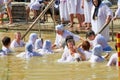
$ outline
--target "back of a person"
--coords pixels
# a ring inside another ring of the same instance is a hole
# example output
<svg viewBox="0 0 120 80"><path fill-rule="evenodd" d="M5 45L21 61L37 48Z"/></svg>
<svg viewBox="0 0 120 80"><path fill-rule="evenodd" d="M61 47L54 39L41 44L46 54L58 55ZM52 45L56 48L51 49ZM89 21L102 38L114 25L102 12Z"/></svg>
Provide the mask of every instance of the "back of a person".
<svg viewBox="0 0 120 80"><path fill-rule="evenodd" d="M97 44L99 44L103 47L101 48L104 48L108 46L106 39L104 38L105 37L100 34L98 34L95 38L94 42L96 43L94 46Z"/></svg>

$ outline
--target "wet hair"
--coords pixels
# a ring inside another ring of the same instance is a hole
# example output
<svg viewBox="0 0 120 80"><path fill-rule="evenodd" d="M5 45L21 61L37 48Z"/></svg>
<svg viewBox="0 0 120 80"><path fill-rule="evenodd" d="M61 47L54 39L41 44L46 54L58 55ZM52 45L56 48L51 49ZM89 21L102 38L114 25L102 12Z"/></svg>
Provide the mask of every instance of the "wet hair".
<svg viewBox="0 0 120 80"><path fill-rule="evenodd" d="M65 43L66 42L68 41L66 40L73 39L73 36L69 35L66 37Z"/></svg>
<svg viewBox="0 0 120 80"><path fill-rule="evenodd" d="M72 44L75 45L75 41L72 39L68 39L66 43L67 47L68 45L68 43L70 42L74 43Z"/></svg>
<svg viewBox="0 0 120 80"><path fill-rule="evenodd" d="M5 36L2 40L2 44L5 46L8 46L11 42L11 41L10 37Z"/></svg>
<svg viewBox="0 0 120 80"><path fill-rule="evenodd" d="M89 41L85 40L87 41L82 42L82 45L81 45L83 49L88 51L90 49L90 45Z"/></svg>
<svg viewBox="0 0 120 80"><path fill-rule="evenodd" d="M94 31L90 30L86 33L86 38L91 37L89 36L94 35L95 37L95 35Z"/></svg>

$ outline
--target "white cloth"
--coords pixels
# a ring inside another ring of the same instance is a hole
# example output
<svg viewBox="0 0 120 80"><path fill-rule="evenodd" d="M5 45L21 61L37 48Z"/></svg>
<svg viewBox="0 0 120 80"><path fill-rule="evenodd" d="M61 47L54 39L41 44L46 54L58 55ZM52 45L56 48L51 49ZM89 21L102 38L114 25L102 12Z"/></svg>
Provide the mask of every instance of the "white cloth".
<svg viewBox="0 0 120 80"><path fill-rule="evenodd" d="M78 57L81 61L81 58L79 54L80 53L76 53L72 56L70 53L70 50L66 47L68 46L66 46L63 53L61 58L57 60L59 61L57 62L74 62ZM78 51L84 54L83 50L80 48L78 48Z"/></svg>
<svg viewBox="0 0 120 80"><path fill-rule="evenodd" d="M95 33L96 34L105 23L107 18L107 17L111 15L112 17L112 12L108 6L102 3L101 3L99 7L98 15L96 20L93 19L94 9L95 11L95 6L92 7L91 15L91 19L92 29ZM102 32L101 34L105 37L108 42L109 38L109 27L107 26Z"/></svg>
<svg viewBox="0 0 120 80"><path fill-rule="evenodd" d="M110 58L107 64L107 66L117 66L118 64L118 57L117 53L114 53Z"/></svg>
<svg viewBox="0 0 120 80"><path fill-rule="evenodd" d="M94 48L93 46L92 53L91 57L89 61L92 63L99 62L103 62L104 60L104 58L102 56L102 51L103 53L102 46L100 45L96 45Z"/></svg>
<svg viewBox="0 0 120 80"><path fill-rule="evenodd" d="M67 4L67 0L63 1L65 0L61 0L59 6L60 15L61 21L63 18L65 22L66 21L70 20L68 10Z"/></svg>
<svg viewBox="0 0 120 80"><path fill-rule="evenodd" d="M1 0L0 1L0 14L3 14L4 12L5 7L4 6L3 2L5 1Z"/></svg>
<svg viewBox="0 0 120 80"><path fill-rule="evenodd" d="M5 51L1 50L0 51L0 57L5 56L6 55Z"/></svg>
<svg viewBox="0 0 120 80"><path fill-rule="evenodd" d="M29 36L28 44L29 43L30 43L34 46L32 47L35 48L34 42L35 44L36 39L38 39L38 35L35 33L31 33Z"/></svg>
<svg viewBox="0 0 120 80"><path fill-rule="evenodd" d="M89 2L86 0L84 0L84 10L85 22L87 23L91 23L91 9L93 5L92 2L92 0L89 1Z"/></svg>
<svg viewBox="0 0 120 80"><path fill-rule="evenodd" d="M52 48L51 47L52 45L50 40L45 40L43 44L43 49L42 47L41 52L38 53L41 53L43 55L49 54L53 54Z"/></svg>
<svg viewBox="0 0 120 80"><path fill-rule="evenodd" d="M83 13L80 7L81 7L81 0L67 0L67 5L68 3L67 7L68 5L68 10L69 14L79 14Z"/></svg>
<svg viewBox="0 0 120 80"><path fill-rule="evenodd" d="M43 44L42 39L37 39L35 42L35 50L42 49Z"/></svg>
<svg viewBox="0 0 120 80"><path fill-rule="evenodd" d="M102 34L97 34L95 38L92 42L93 47L94 47L99 44L101 45L103 49L104 49L109 46L104 36L100 35Z"/></svg>
<svg viewBox="0 0 120 80"><path fill-rule="evenodd" d="M120 8L120 0L118 0L118 3L117 3Z"/></svg>
<svg viewBox="0 0 120 80"><path fill-rule="evenodd" d="M92 51L84 51L84 53L87 61L88 60L89 60L92 54Z"/></svg>
<svg viewBox="0 0 120 80"><path fill-rule="evenodd" d="M25 58L29 58L35 56L42 56L42 55L38 53L33 51L33 47L31 43L27 43L25 46L25 52L19 53L21 54L16 55L16 57Z"/></svg>
<svg viewBox="0 0 120 80"><path fill-rule="evenodd" d="M119 6L115 13L116 18L117 17L120 17L120 8Z"/></svg>
<svg viewBox="0 0 120 80"><path fill-rule="evenodd" d="M62 36L57 34L56 33L55 43L54 43L57 47L61 47L62 45L65 41L66 37L70 35L73 36L73 37L75 41L79 41L80 39L80 37L79 36L74 34L67 30L64 30L64 32Z"/></svg>
<svg viewBox="0 0 120 80"><path fill-rule="evenodd" d="M16 43L18 42L14 39L11 43L10 47L12 48L23 47L25 46L25 44L23 40L20 40L20 43Z"/></svg>
<svg viewBox="0 0 120 80"><path fill-rule="evenodd" d="M31 4L30 9L33 10L39 10L42 5L44 5L42 2L41 4L38 2L42 0L37 0Z"/></svg>
<svg viewBox="0 0 120 80"><path fill-rule="evenodd" d="M2 46L2 50L6 53L4 54L10 54L12 51L8 48L7 48L4 46Z"/></svg>
<svg viewBox="0 0 120 80"><path fill-rule="evenodd" d="M89 62L94 63L99 62L103 62L104 60L105 59L101 56L91 55L91 57L89 61Z"/></svg>

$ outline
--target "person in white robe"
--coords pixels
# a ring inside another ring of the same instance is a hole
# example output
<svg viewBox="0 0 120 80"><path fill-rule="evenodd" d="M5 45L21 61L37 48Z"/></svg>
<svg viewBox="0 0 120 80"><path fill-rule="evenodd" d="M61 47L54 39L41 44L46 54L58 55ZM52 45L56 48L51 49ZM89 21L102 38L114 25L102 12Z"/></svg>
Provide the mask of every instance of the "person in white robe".
<svg viewBox="0 0 120 80"><path fill-rule="evenodd" d="M86 24L86 29L91 29L91 9L93 5L92 2L92 0L82 0L82 7L84 10L84 15L85 19L84 23Z"/></svg>
<svg viewBox="0 0 120 80"><path fill-rule="evenodd" d="M107 64L107 66L118 66L118 53L114 53L114 55L113 53L109 60ZM115 44L115 48L117 51L118 47L117 49L117 44Z"/></svg>
<svg viewBox="0 0 120 80"><path fill-rule="evenodd" d="M3 36L2 43L2 51L5 52L6 55L8 55L12 53L12 50L10 48L11 41L10 37L5 36L4 38Z"/></svg>
<svg viewBox="0 0 120 80"><path fill-rule="evenodd" d="M120 18L120 0L118 0L118 9L116 10L115 15L113 19L116 20L118 18Z"/></svg>
<svg viewBox="0 0 120 80"><path fill-rule="evenodd" d="M60 48L64 46L65 41L66 37L70 35L73 36L73 37L75 41L79 41L81 39L82 41L82 38L77 35L74 34L67 30L65 30L63 25L61 24L59 25L57 25L56 28L56 36L54 44L52 45L52 49L56 48Z"/></svg>
<svg viewBox="0 0 120 80"><path fill-rule="evenodd" d="M43 39L41 38L37 39L36 38L35 45L35 50L39 51L39 49L42 49L43 45Z"/></svg>
<svg viewBox="0 0 120 80"><path fill-rule="evenodd" d="M103 1L99 0L92 0L93 4L93 6L91 12L91 19L92 29L95 33L96 35L98 33L100 29L104 26L108 26L99 34L101 34L105 37L108 42L109 40L109 28L108 24L109 24L111 20L113 15L112 10L105 4L101 2Z"/></svg>
<svg viewBox="0 0 120 80"><path fill-rule="evenodd" d="M16 57L29 59L30 58L34 56L43 56L41 54L34 51L33 50L33 45L30 43L26 43L25 48L25 52L19 53L21 54L16 55Z"/></svg>
<svg viewBox="0 0 120 80"><path fill-rule="evenodd" d="M81 0L67 0L68 10L70 17L70 28L74 27L73 26L73 23L74 15L76 15L78 19L78 28L80 28L82 23L81 22L81 15L82 11L80 7L81 7Z"/></svg>
<svg viewBox="0 0 120 80"><path fill-rule="evenodd" d="M36 33L32 33L29 35L29 39L28 42L32 44L34 49L35 49L35 42L37 38L38 40L38 35Z"/></svg>
<svg viewBox="0 0 120 80"><path fill-rule="evenodd" d="M87 61L90 59L92 52L90 49L91 45L90 45L89 41L86 40L82 42L78 47L82 49L83 49L83 53L85 54L85 57Z"/></svg>
<svg viewBox="0 0 120 80"><path fill-rule="evenodd" d="M65 53L62 54L62 55L61 59L58 59L58 62L72 62L77 61L78 62L84 60L85 60L85 56L84 53L83 53L81 48L76 48L75 45L75 41L72 39L68 39L66 40L66 44L68 48L68 50L63 52Z"/></svg>
<svg viewBox="0 0 120 80"><path fill-rule="evenodd" d="M90 58L89 62L93 63L98 62L103 62L104 61L104 57L103 59L102 54L103 50L101 45L95 45L97 46L93 47L92 52L92 54Z"/></svg>
<svg viewBox="0 0 120 80"><path fill-rule="evenodd" d="M43 46L40 52L43 56L44 55L53 54L52 45L51 41L49 40L45 40L43 44Z"/></svg>
<svg viewBox="0 0 120 80"><path fill-rule="evenodd" d="M25 46L25 42L22 40L21 39L21 33L19 32L17 32L13 35L15 35L15 38L11 43L10 47L13 49L19 47L24 47Z"/></svg>
<svg viewBox="0 0 120 80"><path fill-rule="evenodd" d="M105 53L104 58L107 58L110 54L110 53L112 50L111 46L109 45L108 44L105 38L105 37L100 34L95 35L94 31L91 30L87 32L86 35L87 38L90 42L92 47L94 47L99 44L100 45L101 45L103 50L106 54Z"/></svg>
<svg viewBox="0 0 120 80"><path fill-rule="evenodd" d="M60 13L60 17L62 25L64 23L66 22L64 21L69 21L70 20L68 11L67 4L67 0L60 0L59 9Z"/></svg>

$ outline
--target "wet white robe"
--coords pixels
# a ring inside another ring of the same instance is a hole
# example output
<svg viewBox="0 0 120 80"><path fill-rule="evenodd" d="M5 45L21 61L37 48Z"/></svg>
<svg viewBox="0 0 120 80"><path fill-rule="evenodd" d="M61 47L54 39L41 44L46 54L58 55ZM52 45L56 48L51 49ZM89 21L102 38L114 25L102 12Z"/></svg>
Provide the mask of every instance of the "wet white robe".
<svg viewBox="0 0 120 80"><path fill-rule="evenodd" d="M118 64L118 54L116 53L114 53L110 58L107 64L107 66L117 66Z"/></svg>
<svg viewBox="0 0 120 80"><path fill-rule="evenodd" d="M93 19L94 9L95 11L95 6L92 7L91 18L92 29L95 33L96 34L104 24L105 23L108 16L111 15L112 17L112 12L108 6L102 3L101 3L99 7L98 15L96 20ZM107 26L102 32L101 34L105 37L108 42L109 38L109 26Z"/></svg>
<svg viewBox="0 0 120 80"><path fill-rule="evenodd" d="M20 44L17 43L16 40L13 40L11 43L10 47L13 48L22 47L26 46L25 45L24 41L20 40Z"/></svg>
<svg viewBox="0 0 120 80"><path fill-rule="evenodd" d="M58 48L62 46L62 45L65 41L66 37L70 35L73 36L73 37L75 41L79 41L80 39L80 37L79 36L74 34L67 30L64 30L64 32L62 36L57 34L56 35L55 43L54 43Z"/></svg>

